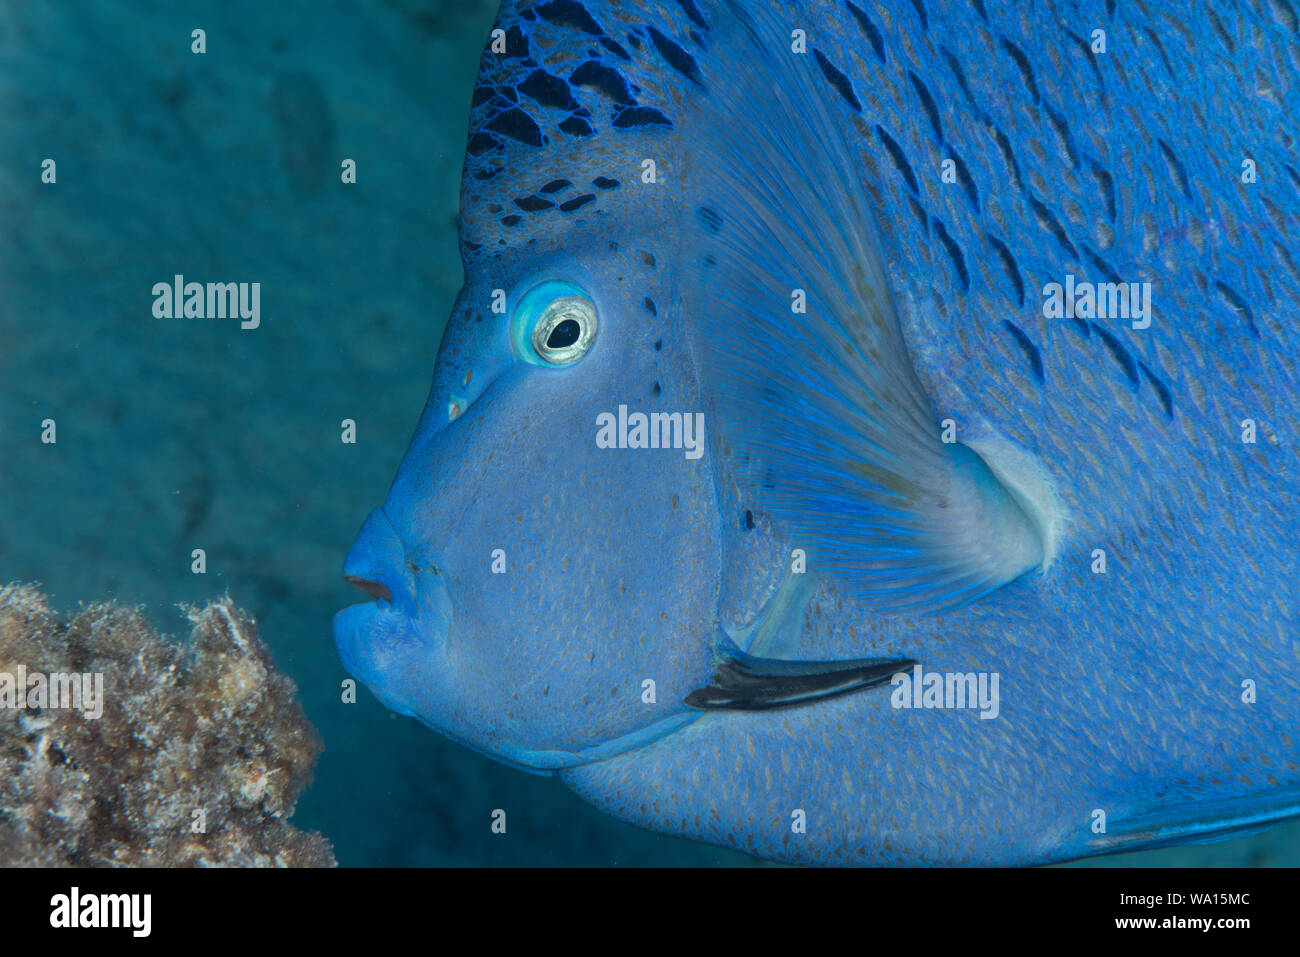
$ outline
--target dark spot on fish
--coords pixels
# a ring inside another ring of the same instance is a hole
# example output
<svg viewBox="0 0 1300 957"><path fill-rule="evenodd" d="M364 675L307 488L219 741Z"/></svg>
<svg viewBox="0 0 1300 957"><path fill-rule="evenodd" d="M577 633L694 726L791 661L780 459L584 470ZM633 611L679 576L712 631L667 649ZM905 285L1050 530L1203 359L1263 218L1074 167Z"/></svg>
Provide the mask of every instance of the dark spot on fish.
<svg viewBox="0 0 1300 957"><path fill-rule="evenodd" d="M987 23L989 21L989 17L984 5L983 0L972 0L972 5L981 18Z"/></svg>
<svg viewBox="0 0 1300 957"><path fill-rule="evenodd" d="M625 78L616 69L594 60L588 60L579 65L570 75L570 81L574 86L593 89L618 105L633 105L635 100Z"/></svg>
<svg viewBox="0 0 1300 957"><path fill-rule="evenodd" d="M566 134L577 136L588 136L594 134L594 128L585 120L576 116L570 116L559 124L559 128Z"/></svg>
<svg viewBox="0 0 1300 957"><path fill-rule="evenodd" d="M1077 48L1091 68L1103 104L1107 101L1104 82L1096 56L1092 51L1090 42L1086 39L1079 35L1067 30L1067 34L1074 42Z"/></svg>
<svg viewBox="0 0 1300 957"><path fill-rule="evenodd" d="M1040 100L1039 92L1037 88L1035 75L1027 57L1019 47L1003 36L1000 41L1002 46L1011 56L1021 71L1024 83L1035 105L1039 104Z"/></svg>
<svg viewBox="0 0 1300 957"><path fill-rule="evenodd" d="M875 129L878 137L893 161L895 166L905 179L911 191L915 194L919 192L917 181L915 175L900 146L881 126L877 125Z"/></svg>
<svg viewBox="0 0 1300 957"><path fill-rule="evenodd" d="M503 167L497 166L490 166L478 170L473 174L476 179L481 181L485 181L490 179L501 173Z"/></svg>
<svg viewBox="0 0 1300 957"><path fill-rule="evenodd" d="M622 109L613 117L612 126L620 129L651 126L663 126L671 128L673 124L664 114L655 108L642 106L635 106Z"/></svg>
<svg viewBox="0 0 1300 957"><path fill-rule="evenodd" d="M861 105L847 76L836 67L818 50L814 50L814 57L824 75L831 84L840 94L855 112L861 113Z"/></svg>
<svg viewBox="0 0 1300 957"><path fill-rule="evenodd" d="M487 125L488 129L530 146L539 147L545 145L547 141L537 123L525 112L517 107L495 116Z"/></svg>
<svg viewBox="0 0 1300 957"><path fill-rule="evenodd" d="M613 251L617 251L620 247L619 243L615 241L611 241L608 245L608 248ZM619 280L622 280L623 276L618 276Z"/></svg>
<svg viewBox="0 0 1300 957"><path fill-rule="evenodd" d="M1259 338L1259 333L1253 317L1253 312L1247 303L1238 293L1221 281L1216 281L1214 285L1216 289L1230 306L1236 311L1241 318L1245 320L1251 333L1254 338Z"/></svg>
<svg viewBox="0 0 1300 957"><path fill-rule="evenodd" d="M569 111L576 110L579 105L573 97L569 85L565 80L542 69L536 69L518 84L518 90L544 106Z"/></svg>
<svg viewBox="0 0 1300 957"><path fill-rule="evenodd" d="M1158 139L1157 142L1171 174L1183 195L1190 200L1192 198L1185 168L1182 162L1176 155L1170 146L1162 139Z"/></svg>
<svg viewBox="0 0 1300 957"><path fill-rule="evenodd" d="M616 188L620 185L618 180L602 176L599 176L592 180L592 184L597 187L605 190Z"/></svg>
<svg viewBox="0 0 1300 957"><path fill-rule="evenodd" d="M754 516L752 510L747 509L743 517L742 524L746 530L752 530L755 526Z"/></svg>
<svg viewBox="0 0 1300 957"><path fill-rule="evenodd" d="M586 8L575 0L550 0L533 8L543 18L554 25L577 29L594 36L601 36L604 31Z"/></svg>
<svg viewBox="0 0 1300 957"><path fill-rule="evenodd" d="M1020 171L1009 140L1000 128L992 127L996 143L1011 176L1013 186L1017 189L1021 188Z"/></svg>
<svg viewBox="0 0 1300 957"><path fill-rule="evenodd" d="M1096 332L1112 355L1127 375L1136 389L1140 384L1136 362L1130 353L1124 348L1116 337L1093 321L1089 326Z"/></svg>
<svg viewBox="0 0 1300 957"><path fill-rule="evenodd" d="M662 340L655 340L654 347L655 351L661 351L662 347Z"/></svg>
<svg viewBox="0 0 1300 957"><path fill-rule="evenodd" d="M651 253L644 250L639 251L639 252L643 262L651 269L655 269L657 264L655 256Z"/></svg>
<svg viewBox="0 0 1300 957"><path fill-rule="evenodd" d="M560 204L559 209L564 212L572 212L594 201L595 197L594 194L583 194Z"/></svg>
<svg viewBox="0 0 1300 957"><path fill-rule="evenodd" d="M1114 221L1117 215L1116 198L1113 177L1108 171L1095 163L1089 163L1094 177L1102 191L1102 195L1108 218Z"/></svg>
<svg viewBox="0 0 1300 957"><path fill-rule="evenodd" d="M1293 184L1298 191L1300 191L1300 174L1291 166L1288 163L1285 167L1291 179Z"/></svg>
<svg viewBox="0 0 1300 957"><path fill-rule="evenodd" d="M1225 28L1211 7L1205 10L1209 16L1211 24L1227 51L1231 55L1235 55L1235 43L1231 35Z"/></svg>
<svg viewBox="0 0 1300 957"><path fill-rule="evenodd" d="M488 85L479 85L474 88L471 103L471 109L480 106L496 95L495 87Z"/></svg>
<svg viewBox="0 0 1300 957"><path fill-rule="evenodd" d="M540 188L539 192L545 194L549 194L557 192L571 185L571 180L561 178L552 180Z"/></svg>
<svg viewBox="0 0 1300 957"><path fill-rule="evenodd" d="M1045 381L1044 369L1040 350L1021 329L1009 320L1004 319L1003 323L1023 350L1028 358L1032 369L1037 379L1041 382Z"/></svg>
<svg viewBox="0 0 1300 957"><path fill-rule="evenodd" d="M536 195L526 197L515 198L514 203L518 208L526 212L536 212L552 208L556 205L551 201Z"/></svg>
<svg viewBox="0 0 1300 957"><path fill-rule="evenodd" d="M846 2L846 6L870 44L882 64L886 62L886 56L882 37L879 31L864 11L852 2Z"/></svg>
<svg viewBox="0 0 1300 957"><path fill-rule="evenodd" d="M652 392L653 396L658 397L661 393L661 388L660 383L657 381L653 383Z"/></svg>
<svg viewBox="0 0 1300 957"><path fill-rule="evenodd" d="M1032 195L1028 197L1031 208L1042 227L1054 235L1064 250L1072 256L1077 257L1078 252L1070 241L1064 228L1047 207Z"/></svg>
<svg viewBox="0 0 1300 957"><path fill-rule="evenodd" d="M708 25L701 12L692 0L678 0L679 5L688 18L698 26L707 29Z"/></svg>
<svg viewBox="0 0 1300 957"><path fill-rule="evenodd" d="M722 223L722 219L720 214L715 210L710 207L705 206L701 206L696 208L696 218L707 231L713 234L719 233Z"/></svg>
<svg viewBox="0 0 1300 957"><path fill-rule="evenodd" d="M649 297L644 297L643 304L644 308L653 316L657 316L657 307L653 300Z"/></svg>
<svg viewBox="0 0 1300 957"><path fill-rule="evenodd" d="M943 224L939 219L935 218L933 222L934 232L947 252L957 271L963 290L969 290L970 282L969 274L960 248L947 232Z"/></svg>
<svg viewBox="0 0 1300 957"><path fill-rule="evenodd" d="M529 56L529 42L527 36L519 26L515 24L506 29L505 36L505 52L496 55L503 59L512 59L525 58Z"/></svg>
<svg viewBox="0 0 1300 957"><path fill-rule="evenodd" d="M1071 167L1077 169L1079 165L1079 159L1070 133L1064 117L1050 106L1045 104L1044 109L1050 120L1061 144L1063 152Z"/></svg>
<svg viewBox="0 0 1300 957"><path fill-rule="evenodd" d="M517 214L512 214L501 219L502 224L511 227L517 225L523 218Z"/></svg>
<svg viewBox="0 0 1300 957"><path fill-rule="evenodd" d="M966 99L971 106L975 107L975 102L964 73L956 57L945 47L941 46L940 50L950 70L953 74Z"/></svg>
<svg viewBox="0 0 1300 957"><path fill-rule="evenodd" d="M930 226L929 217L925 209L915 197L907 197L910 209L919 226L927 237L930 235Z"/></svg>
<svg viewBox="0 0 1300 957"><path fill-rule="evenodd" d="M928 30L928 17L922 0L912 0L912 3L920 19L923 30Z"/></svg>
<svg viewBox="0 0 1300 957"><path fill-rule="evenodd" d="M697 63L692 55L673 40L662 33L653 26L647 24L647 31L655 47L668 64L675 70L702 88L704 84Z"/></svg>
<svg viewBox="0 0 1300 957"><path fill-rule="evenodd" d="M1138 365L1147 380L1155 390L1164 410L1166 417L1172 420L1173 416L1172 401L1172 396L1168 388L1163 381L1153 374L1145 364L1139 361Z"/></svg>
<svg viewBox="0 0 1300 957"><path fill-rule="evenodd" d="M1024 305L1024 284L1015 260L1007 246L995 236L987 235L988 240L998 256L1016 292L1019 305Z"/></svg>
<svg viewBox="0 0 1300 957"><path fill-rule="evenodd" d="M613 53L621 59L630 62L631 58L626 49L611 37L604 35L600 37L599 42L608 50Z"/></svg>
<svg viewBox="0 0 1300 957"><path fill-rule="evenodd" d="M469 154L477 156L500 146L500 141L494 136L487 132L480 130L469 139L466 149Z"/></svg>
<svg viewBox="0 0 1300 957"><path fill-rule="evenodd" d="M701 261L703 265L710 268L717 264L715 254L709 253L703 256Z"/></svg>
<svg viewBox="0 0 1300 957"><path fill-rule="evenodd" d="M1116 284L1121 284L1121 279L1114 269L1092 250L1085 246L1083 248L1085 255L1094 268L1098 270L1109 282Z"/></svg>
<svg viewBox="0 0 1300 957"><path fill-rule="evenodd" d="M1176 81L1180 79L1175 72L1162 43L1159 38L1158 34L1149 27L1144 26L1143 30L1157 50L1168 74Z"/></svg>
<svg viewBox="0 0 1300 957"><path fill-rule="evenodd" d="M920 79L913 71L909 70L908 75L910 81L920 100L930 122L938 142L942 144L943 134L938 109L928 89Z"/></svg>
<svg viewBox="0 0 1300 957"><path fill-rule="evenodd" d="M642 45L640 38L636 36L634 32L629 31L627 38L630 45L639 51Z"/></svg>

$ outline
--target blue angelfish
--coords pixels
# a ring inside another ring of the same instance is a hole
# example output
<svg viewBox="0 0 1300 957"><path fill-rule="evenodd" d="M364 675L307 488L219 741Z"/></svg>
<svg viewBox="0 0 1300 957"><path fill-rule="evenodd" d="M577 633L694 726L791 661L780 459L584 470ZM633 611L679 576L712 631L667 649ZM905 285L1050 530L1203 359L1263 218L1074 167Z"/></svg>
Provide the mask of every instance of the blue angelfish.
<svg viewBox="0 0 1300 957"><path fill-rule="evenodd" d="M444 332L428 401L386 501L368 517L345 562L344 575L375 600L340 612L335 637L344 663L385 705L501 762L558 778L594 806L641 826L795 863L1024 864L1237 835L1300 815L1300 568L1296 537L1300 252L1294 248L1300 202L1296 12L1292 3L1003 3L998 0L680 0L661 3L544 0L505 4L482 57L463 174L461 239L466 281Z"/></svg>

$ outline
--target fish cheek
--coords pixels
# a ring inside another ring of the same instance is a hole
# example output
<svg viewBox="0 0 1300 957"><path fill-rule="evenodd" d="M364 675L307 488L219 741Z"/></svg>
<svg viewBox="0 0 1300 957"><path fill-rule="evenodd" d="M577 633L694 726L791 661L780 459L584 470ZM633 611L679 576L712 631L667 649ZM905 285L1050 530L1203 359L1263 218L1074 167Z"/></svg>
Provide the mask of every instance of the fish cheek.
<svg viewBox="0 0 1300 957"><path fill-rule="evenodd" d="M508 759L528 763L540 751L580 754L685 712L684 698L708 675L718 592L718 547L710 465L706 457L688 458L684 449L603 448L596 442L598 416L617 409L622 380L616 362L592 364L593 378L531 376L485 401L477 427L449 430L445 438L465 436L466 444L436 450L442 463L453 461L462 486L434 499L442 513L435 516L455 612L445 654L461 698L450 732Z"/></svg>

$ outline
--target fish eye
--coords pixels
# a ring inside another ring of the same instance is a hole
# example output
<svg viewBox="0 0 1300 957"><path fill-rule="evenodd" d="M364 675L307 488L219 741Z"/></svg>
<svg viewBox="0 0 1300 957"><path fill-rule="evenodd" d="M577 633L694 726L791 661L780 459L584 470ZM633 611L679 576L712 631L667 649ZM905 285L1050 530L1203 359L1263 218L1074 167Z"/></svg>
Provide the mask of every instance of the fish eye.
<svg viewBox="0 0 1300 957"><path fill-rule="evenodd" d="M581 288L571 283L551 281L535 286L523 296L515 310L515 345L521 356L536 363L557 366L570 365L584 356L593 344L597 329L597 316L595 305Z"/></svg>

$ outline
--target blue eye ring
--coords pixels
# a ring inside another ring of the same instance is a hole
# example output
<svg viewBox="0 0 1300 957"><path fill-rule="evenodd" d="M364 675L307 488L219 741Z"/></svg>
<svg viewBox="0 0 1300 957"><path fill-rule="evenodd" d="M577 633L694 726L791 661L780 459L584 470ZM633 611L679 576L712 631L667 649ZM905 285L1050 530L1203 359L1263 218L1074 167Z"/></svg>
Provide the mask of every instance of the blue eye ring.
<svg viewBox="0 0 1300 957"><path fill-rule="evenodd" d="M598 321L595 305L581 287L566 281L546 281L531 288L521 297L513 312L511 336L516 355L533 364L555 367L573 365L589 351L596 336Z"/></svg>

